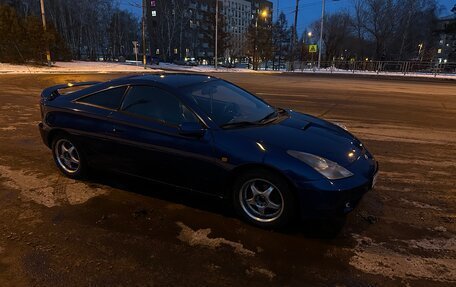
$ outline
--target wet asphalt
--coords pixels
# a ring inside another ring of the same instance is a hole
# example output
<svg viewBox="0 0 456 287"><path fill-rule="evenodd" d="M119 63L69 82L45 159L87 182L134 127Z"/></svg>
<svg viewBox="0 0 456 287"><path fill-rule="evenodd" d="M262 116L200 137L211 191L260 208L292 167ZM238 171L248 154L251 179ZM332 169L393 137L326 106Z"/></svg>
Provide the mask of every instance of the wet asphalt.
<svg viewBox="0 0 456 287"><path fill-rule="evenodd" d="M115 74L52 75L0 75L0 286L453 286L456 281L456 83L449 81L433 82L311 76L230 73L217 75L254 92L274 105L307 113L344 124L365 143L380 163L381 171L376 188L365 196L359 207L344 220L307 221L281 232L258 229L237 219L226 202L141 180L97 171L84 181L73 181L62 176L55 166L49 150L42 144L37 128L40 117L38 102L40 91L47 86L68 82L111 79L123 75Z"/></svg>

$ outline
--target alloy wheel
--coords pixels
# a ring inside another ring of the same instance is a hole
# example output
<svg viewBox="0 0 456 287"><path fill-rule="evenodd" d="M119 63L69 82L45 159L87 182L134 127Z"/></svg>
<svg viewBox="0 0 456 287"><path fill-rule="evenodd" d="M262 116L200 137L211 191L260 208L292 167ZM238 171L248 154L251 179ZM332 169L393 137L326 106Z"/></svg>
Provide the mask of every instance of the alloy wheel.
<svg viewBox="0 0 456 287"><path fill-rule="evenodd" d="M239 195L240 204L245 213L251 218L259 222L271 222L277 220L282 215L284 208L284 200L281 191L275 186L267 180L256 178L258 179L253 179L246 182L242 185Z"/></svg>
<svg viewBox="0 0 456 287"><path fill-rule="evenodd" d="M74 144L72 144L69 140L65 139L59 139L55 145L54 152L58 163L63 170L71 174L76 173L80 168L80 157L78 152Z"/></svg>

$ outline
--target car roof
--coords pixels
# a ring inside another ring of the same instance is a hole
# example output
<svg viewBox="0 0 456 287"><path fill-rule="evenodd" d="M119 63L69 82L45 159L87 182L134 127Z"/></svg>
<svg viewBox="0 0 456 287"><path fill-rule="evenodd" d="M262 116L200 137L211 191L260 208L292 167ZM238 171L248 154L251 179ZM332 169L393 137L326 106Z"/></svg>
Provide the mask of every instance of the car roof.
<svg viewBox="0 0 456 287"><path fill-rule="evenodd" d="M109 81L96 84L73 92L69 94L69 97L64 97L70 101L80 97L101 91L115 86L132 85L139 85L156 84L163 87L167 87L171 89L176 89L197 84L202 84L211 81L218 80L218 78L211 76L202 74L168 73L164 73L160 74L153 74L131 75L118 78Z"/></svg>
<svg viewBox="0 0 456 287"><path fill-rule="evenodd" d="M202 74L180 73L165 73L161 74L147 74L131 76L124 77L110 81L110 85L130 83L132 84L137 83L156 83L174 88L179 88L192 85L197 84L205 83L213 80L218 78L207 75Z"/></svg>

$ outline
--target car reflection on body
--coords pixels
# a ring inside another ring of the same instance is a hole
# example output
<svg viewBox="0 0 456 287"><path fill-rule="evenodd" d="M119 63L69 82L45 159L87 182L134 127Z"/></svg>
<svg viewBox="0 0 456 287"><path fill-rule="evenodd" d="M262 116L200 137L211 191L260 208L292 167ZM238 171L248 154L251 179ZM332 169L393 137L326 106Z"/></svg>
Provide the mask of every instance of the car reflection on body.
<svg viewBox="0 0 456 287"><path fill-rule="evenodd" d="M353 210L363 195L373 187L378 169L377 162L362 143L342 127L315 117L294 111L274 107L243 89L222 79L198 74L132 75L103 83L93 82L77 83L55 86L45 89L41 97L42 122L38 125L44 142L51 149L57 166L68 177L77 179L85 175L89 166L144 178L190 191L195 191L226 199L243 219L258 226L275 228L287 225L299 216L303 218L341 215ZM63 93L68 86L80 88L70 93Z"/></svg>

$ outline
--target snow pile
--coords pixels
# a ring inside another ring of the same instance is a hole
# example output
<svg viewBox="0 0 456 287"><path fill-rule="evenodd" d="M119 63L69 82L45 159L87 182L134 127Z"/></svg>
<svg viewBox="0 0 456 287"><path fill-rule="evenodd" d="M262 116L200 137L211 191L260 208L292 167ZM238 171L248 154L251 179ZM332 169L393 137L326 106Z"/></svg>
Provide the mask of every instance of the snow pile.
<svg viewBox="0 0 456 287"><path fill-rule="evenodd" d="M389 72L381 71L378 73L375 71L351 70L347 70L334 68L308 69L304 69L302 70L298 68L292 73L322 74L333 74L356 75L360 75L379 76L410 77L429 78L448 79L452 79L456 80L456 74L452 73L441 73L437 74L431 73L424 73L410 72L404 75L404 73L400 72Z"/></svg>
<svg viewBox="0 0 456 287"><path fill-rule="evenodd" d="M140 65L137 66L132 64L109 62L96 62L76 61L71 62L57 62L52 65L52 67L42 66L20 65L15 65L3 63L0 63L0 73L9 74L27 74L31 73L33 74L40 73L44 74L51 73L99 73L122 72L160 72L163 70L155 69L144 69L144 67Z"/></svg>
<svg viewBox="0 0 456 287"><path fill-rule="evenodd" d="M209 73L220 72L233 72L252 73L256 73L260 72L265 73L275 73L278 71L257 71L245 68L227 68L219 66L216 70L214 66L205 65L193 66L186 66L174 64L166 63L160 63L159 68L166 70L173 70L193 72Z"/></svg>
<svg viewBox="0 0 456 287"><path fill-rule="evenodd" d="M186 66L167 63L161 63L158 65L148 65L146 70L140 62L129 61L125 63L115 62L96 62L74 61L72 62L56 62L51 67L43 66L21 65L16 65L0 63L0 74L30 74L75 73L140 73L172 71L192 72L201 73L214 73L218 72L223 73L281 73L288 72L284 70L278 71L259 70L257 71L245 68L231 68L219 67L216 70L214 66L205 65L197 66ZM305 69L301 70L298 66L295 71L289 73L318 74L334 74L357 75L384 76L411 77L450 79L456 80L456 74L439 74L435 75L431 73L409 73L405 75L399 72L381 72L379 73L371 71L352 71L333 68L317 69Z"/></svg>

